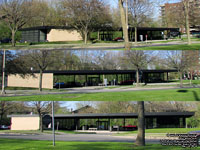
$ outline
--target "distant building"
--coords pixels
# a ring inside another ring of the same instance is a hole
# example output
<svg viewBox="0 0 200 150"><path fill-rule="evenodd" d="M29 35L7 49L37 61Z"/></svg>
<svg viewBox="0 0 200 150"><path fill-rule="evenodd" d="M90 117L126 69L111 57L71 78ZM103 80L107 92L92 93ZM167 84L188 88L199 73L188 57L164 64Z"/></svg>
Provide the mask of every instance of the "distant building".
<svg viewBox="0 0 200 150"><path fill-rule="evenodd" d="M71 28L67 27L44 26L40 26L38 27L34 27L21 29L22 37L21 42L37 42L35 43L42 42L53 42L72 41L79 41L83 40L80 33L77 31ZM173 36L174 37L180 35L179 28L161 28L139 27L137 28L138 36L138 40L141 41L141 39L141 35L143 40L142 41L149 40L160 40L164 39L164 33L167 32L168 36L169 37ZM123 39L123 35L122 28L117 31L111 27L109 28L103 28L94 30L94 32L98 32L99 37L98 39L102 41L109 41L116 40L119 38ZM135 28L133 27L129 27L129 37L130 41L134 41L135 35L134 37L134 32ZM118 36L120 37L114 37L114 32L121 32L121 36L119 33ZM93 37L91 37L91 39L96 39Z"/></svg>
<svg viewBox="0 0 200 150"><path fill-rule="evenodd" d="M87 105L71 112L73 114L82 114L87 113L87 114L91 113L95 113L96 111L96 109L91 106Z"/></svg>
<svg viewBox="0 0 200 150"><path fill-rule="evenodd" d="M115 81L115 85L132 85L136 80L136 71L134 70L70 70L56 71L51 70L47 71L44 71L43 76L43 78L42 87L47 89L60 88L76 87L89 86L98 86L102 85L103 81L103 75L113 75L108 81L108 85L114 85L114 79ZM20 74L15 74L8 75L8 82L7 86L10 87L23 87L38 88L39 84L39 71L35 71L34 73L33 71L34 76L29 75L24 77L20 76ZM140 70L140 79L142 83L157 83L168 82L170 73L175 73L178 71L176 70L167 70L163 69L165 70ZM60 75L64 75L67 77L71 77L72 80L62 85L58 83L56 87L54 84L54 76L58 76ZM82 76L84 80L77 80L77 76ZM96 76L91 76L91 75L95 75Z"/></svg>
<svg viewBox="0 0 200 150"><path fill-rule="evenodd" d="M40 27L35 27L25 28L20 30L22 33L22 37L21 41L24 42L44 42L48 41L49 42L72 41L77 41L82 40L82 38L80 34L75 30L71 28L65 27L47 26L38 26Z"/></svg>
<svg viewBox="0 0 200 150"><path fill-rule="evenodd" d="M55 116L56 128L60 130L88 130L92 129L99 130L108 130L112 131L115 130L116 126L117 126L119 130L134 130L138 127L134 125L130 126L126 126L126 120L129 119L137 119L138 115L135 113L104 113L100 114L94 113L90 113L92 114L56 114ZM146 129L157 128L185 128L186 126L186 118L192 117L196 113L192 112L145 112L145 123ZM11 130L38 130L39 128L39 116L37 115L9 115L7 116L11 118L12 125L11 123ZM50 127L52 116L50 115L45 115L43 118L43 126L47 128ZM113 124L112 120L116 120L117 119L123 119L123 125L117 124L118 123ZM80 120L85 120L83 125L81 124ZM90 123L88 122L92 120L94 121L89 124Z"/></svg>
<svg viewBox="0 0 200 150"><path fill-rule="evenodd" d="M182 33L185 32L184 19L184 6L182 2L178 2L176 3L167 3L161 6L161 13L162 21L162 25L166 27L177 27L181 28L181 31ZM193 24L191 24L191 33L199 32L200 30L199 25L198 23L193 20L195 20L194 18L198 19L199 17L200 19L200 13L199 15L200 9L200 1L198 0L190 0L190 4L191 10L192 10L190 14L195 17L191 18L190 18L193 22Z"/></svg>

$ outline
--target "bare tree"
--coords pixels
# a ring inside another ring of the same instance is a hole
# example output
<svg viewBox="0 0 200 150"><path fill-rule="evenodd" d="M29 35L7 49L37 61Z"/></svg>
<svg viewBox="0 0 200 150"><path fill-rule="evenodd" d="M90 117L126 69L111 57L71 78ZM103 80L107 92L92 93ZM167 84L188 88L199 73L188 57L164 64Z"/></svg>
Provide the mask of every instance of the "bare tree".
<svg viewBox="0 0 200 150"><path fill-rule="evenodd" d="M148 17L149 19L150 17L153 13L153 2L150 0L130 0L129 5L129 10L132 21L131 19L131 23L135 29L135 42L137 45L137 35L138 37L137 30L138 26L144 22L147 21Z"/></svg>
<svg viewBox="0 0 200 150"><path fill-rule="evenodd" d="M2 124L2 120L4 115L10 110L8 109L11 109L13 105L12 106L11 102L4 101L0 101L0 126Z"/></svg>
<svg viewBox="0 0 200 150"><path fill-rule="evenodd" d="M188 0L182 0L182 2L184 6L185 19L185 23L186 31L187 35L188 45L191 45L190 28L189 14L190 12L190 1Z"/></svg>
<svg viewBox="0 0 200 150"><path fill-rule="evenodd" d="M147 65L152 61L154 57L151 55L153 55L152 52L150 56L149 53L151 51L146 52L148 51L137 50L133 50L135 51L126 51L125 54L125 60L129 62L133 67L134 68L136 69L136 81L137 85L135 86L139 86L139 74L141 69L146 68L147 68Z"/></svg>
<svg viewBox="0 0 200 150"><path fill-rule="evenodd" d="M32 101L34 102L29 102L29 105L33 106L34 108L35 106L35 109L39 116L40 120L40 131L43 132L43 117L44 115L49 113L51 111L51 107L50 106L51 102L47 101Z"/></svg>
<svg viewBox="0 0 200 150"><path fill-rule="evenodd" d="M118 2L120 10L121 22L124 36L125 44L125 50L130 50L131 47L130 46L128 32L128 20L126 16L125 11L124 4L125 6L125 0L118 0Z"/></svg>
<svg viewBox="0 0 200 150"><path fill-rule="evenodd" d="M187 71L187 75L189 79L190 77L190 84L192 84L192 80L193 80L195 74L198 75L199 73L199 66L200 68L199 59L200 51L196 50L190 51L192 50L187 50L183 51L183 58L185 62L186 65L187 63L187 67L185 71Z"/></svg>
<svg viewBox="0 0 200 150"><path fill-rule="evenodd" d="M66 20L66 25L67 25L74 28L75 29L80 33L83 38L85 42L86 45L87 43L88 37L90 32L94 30L96 26L98 26L99 20L102 24L102 20L99 19L109 14L105 14L104 12L108 12L105 10L108 9L108 5L107 7L102 0L62 0L61 3L61 7L63 10L63 16Z"/></svg>
<svg viewBox="0 0 200 150"><path fill-rule="evenodd" d="M32 9L32 0L8 0L10 1L4 0L0 5L0 16L1 20L5 22L8 26L12 33L12 46L15 46L15 35L17 31L21 28L33 17Z"/></svg>
<svg viewBox="0 0 200 150"><path fill-rule="evenodd" d="M171 50L173 51L168 51L167 54L167 62L170 68L171 67L175 69L177 69L178 73L179 73L180 83L180 87L184 86L183 85L183 81L182 83L183 77L183 72L187 69L187 65L188 65L183 56L183 51L179 50Z"/></svg>
<svg viewBox="0 0 200 150"><path fill-rule="evenodd" d="M35 50L31 51L26 51L24 57L25 61L26 59L27 64L31 65L30 64L30 63L37 67L39 70L40 75L39 82L39 91L42 91L42 83L43 73L47 68L49 66L54 62L53 55L53 54L57 52L55 51L43 50ZM32 63L33 61L34 63L34 64Z"/></svg>
<svg viewBox="0 0 200 150"><path fill-rule="evenodd" d="M144 114L145 110L144 105L144 101L139 101L137 102L138 108L138 132L136 140L136 145L141 146L145 146L145 112Z"/></svg>

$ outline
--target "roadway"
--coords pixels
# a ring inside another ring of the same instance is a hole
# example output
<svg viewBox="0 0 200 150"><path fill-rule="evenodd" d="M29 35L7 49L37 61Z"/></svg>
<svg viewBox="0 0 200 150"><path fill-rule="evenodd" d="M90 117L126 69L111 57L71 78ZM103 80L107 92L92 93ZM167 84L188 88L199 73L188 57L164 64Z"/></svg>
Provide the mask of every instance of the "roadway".
<svg viewBox="0 0 200 150"><path fill-rule="evenodd" d="M86 142L135 142L135 138L132 136L114 136L110 134L61 134L59 135L55 135L56 140L59 141L69 141ZM52 140L53 136L50 134L0 134L0 138L14 139L18 139L35 140L43 140L48 141ZM161 143L160 142L160 139L146 139L146 143L157 144Z"/></svg>

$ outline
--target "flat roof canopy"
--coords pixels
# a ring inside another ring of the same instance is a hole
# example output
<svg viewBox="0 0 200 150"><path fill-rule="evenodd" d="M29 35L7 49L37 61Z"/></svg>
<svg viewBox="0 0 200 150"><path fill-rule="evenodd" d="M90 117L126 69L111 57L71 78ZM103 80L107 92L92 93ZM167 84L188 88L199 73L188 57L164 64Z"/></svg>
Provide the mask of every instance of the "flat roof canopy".
<svg viewBox="0 0 200 150"><path fill-rule="evenodd" d="M91 75L108 74L132 74L136 73L136 70L65 70L61 71L55 70L46 70L48 71L44 71L44 73L53 73L55 75ZM164 73L175 72L179 72L176 70L140 70L141 72L146 73ZM32 73L39 73L39 71L35 71Z"/></svg>
<svg viewBox="0 0 200 150"><path fill-rule="evenodd" d="M36 27L32 27L20 29L20 31L24 31L37 30L43 30L58 29L73 29L72 27L66 26L34 26ZM137 30L142 31L163 31L167 30L174 31L179 31L179 28L175 28L159 27L138 27ZM97 31L101 30L99 31L116 31L116 29L115 29L110 26L105 26L101 27L94 29ZM133 27L129 26L129 31L133 31L136 29ZM120 28L119 31L122 31L122 28Z"/></svg>
<svg viewBox="0 0 200 150"><path fill-rule="evenodd" d="M55 118L59 119L60 118L71 119L80 118L78 119L93 118L137 118L137 113L96 113L92 113L88 114L55 114ZM185 118L194 116L195 112L150 112L146 112L145 115L146 118L155 117L187 117ZM39 115L37 115L8 115L8 117L35 117ZM51 116L50 114L49 116Z"/></svg>
<svg viewBox="0 0 200 150"><path fill-rule="evenodd" d="M82 119L87 118L136 118L138 117L137 113L103 113L99 114L73 114L59 115L55 115L55 118L69 118L67 119L72 118L70 119L75 118L81 118L79 119L84 118ZM194 115L194 112L151 112L153 113L146 112L145 115L145 117L167 117L171 116L169 117L175 116L190 117Z"/></svg>

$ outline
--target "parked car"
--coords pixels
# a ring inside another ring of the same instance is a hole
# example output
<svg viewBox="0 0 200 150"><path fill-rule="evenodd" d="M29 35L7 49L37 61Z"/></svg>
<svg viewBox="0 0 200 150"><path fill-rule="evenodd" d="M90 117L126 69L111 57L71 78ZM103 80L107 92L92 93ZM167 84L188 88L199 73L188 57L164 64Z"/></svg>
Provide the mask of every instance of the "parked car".
<svg viewBox="0 0 200 150"><path fill-rule="evenodd" d="M59 82L54 84L54 88L65 88L66 86L64 82Z"/></svg>
<svg viewBox="0 0 200 150"><path fill-rule="evenodd" d="M132 131L137 130L137 126L135 125L129 125L125 126L122 126L122 129L126 131Z"/></svg>
<svg viewBox="0 0 200 150"><path fill-rule="evenodd" d="M113 40L114 41L119 41L117 42L123 41L125 40L121 37L118 37Z"/></svg>
<svg viewBox="0 0 200 150"><path fill-rule="evenodd" d="M0 43L11 43L12 40L10 38L7 38L0 40Z"/></svg>
<svg viewBox="0 0 200 150"><path fill-rule="evenodd" d="M0 125L0 130L10 130L10 126L2 125Z"/></svg>
<svg viewBox="0 0 200 150"><path fill-rule="evenodd" d="M66 83L66 85L67 88L76 87L82 87L82 84L79 82L70 82Z"/></svg>
<svg viewBox="0 0 200 150"><path fill-rule="evenodd" d="M133 85L134 82L135 84L135 81L133 80L125 80L127 81L122 81L121 80L120 85Z"/></svg>

